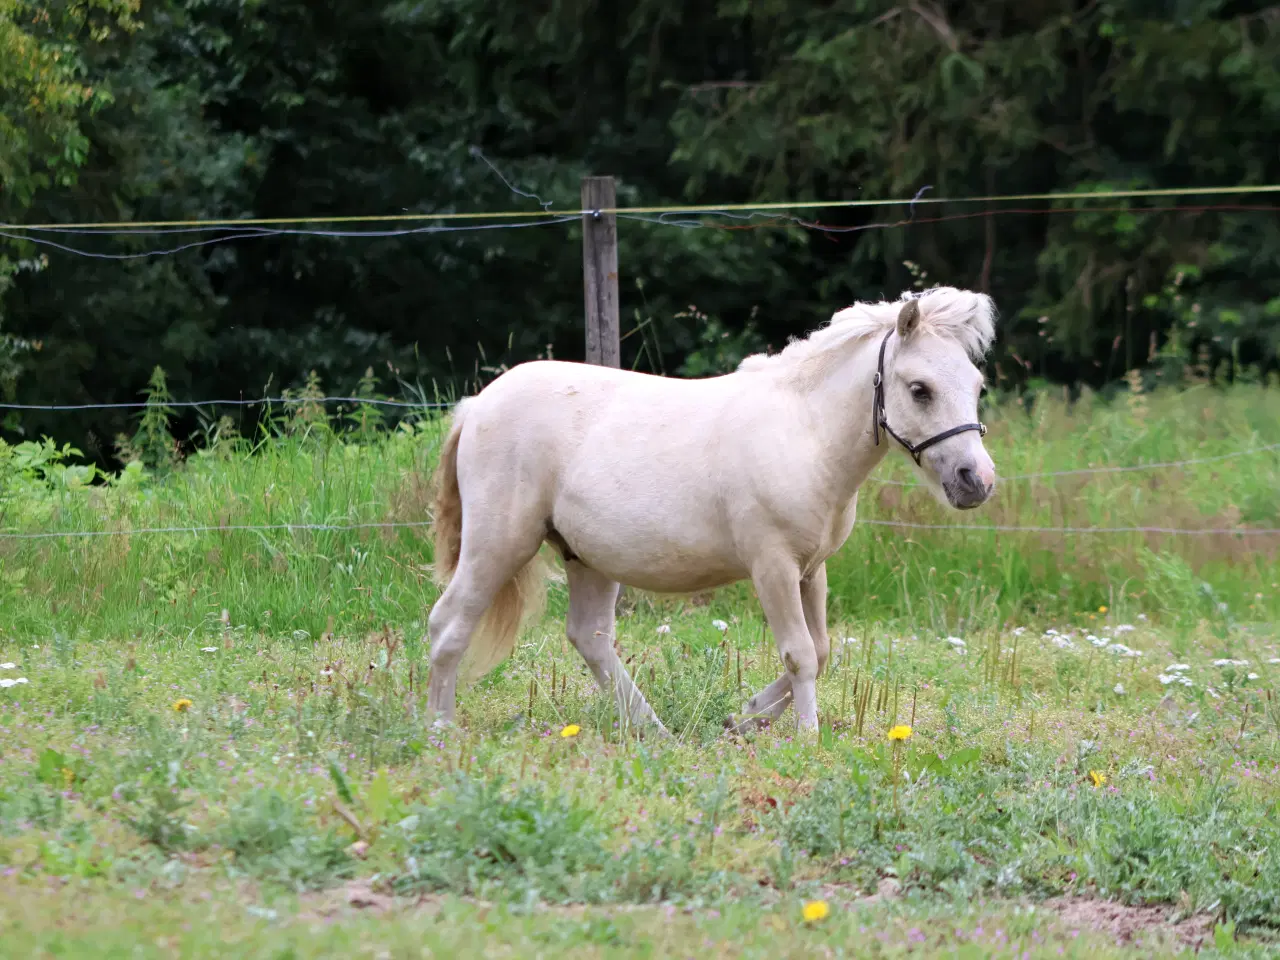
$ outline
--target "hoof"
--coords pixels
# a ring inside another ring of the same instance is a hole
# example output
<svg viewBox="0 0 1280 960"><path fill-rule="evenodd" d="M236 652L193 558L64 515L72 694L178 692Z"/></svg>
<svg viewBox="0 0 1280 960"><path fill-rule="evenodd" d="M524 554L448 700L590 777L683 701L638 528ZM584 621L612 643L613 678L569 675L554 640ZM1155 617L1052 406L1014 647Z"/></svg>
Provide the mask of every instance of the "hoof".
<svg viewBox="0 0 1280 960"><path fill-rule="evenodd" d="M660 721L656 721L645 728L646 734L651 733L656 740L664 741L674 739L669 730Z"/></svg>
<svg viewBox="0 0 1280 960"><path fill-rule="evenodd" d="M740 736L767 728L770 722L767 717L748 716L738 717L731 715L724 720L724 727L727 733L732 736Z"/></svg>
<svg viewBox="0 0 1280 960"><path fill-rule="evenodd" d="M644 722L638 723L633 727L637 736L642 739L652 738L659 741L665 741L673 739L672 733L655 717Z"/></svg>
<svg viewBox="0 0 1280 960"><path fill-rule="evenodd" d="M625 736L633 736L642 740L652 738L659 741L670 740L674 737L655 715L633 721L627 721L623 729Z"/></svg>

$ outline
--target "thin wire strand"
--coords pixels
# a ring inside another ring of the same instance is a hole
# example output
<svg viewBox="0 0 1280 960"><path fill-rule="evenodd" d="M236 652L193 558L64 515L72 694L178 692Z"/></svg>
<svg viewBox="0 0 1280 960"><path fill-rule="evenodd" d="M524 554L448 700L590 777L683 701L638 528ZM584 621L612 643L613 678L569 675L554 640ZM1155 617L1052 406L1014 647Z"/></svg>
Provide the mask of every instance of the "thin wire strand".
<svg viewBox="0 0 1280 960"><path fill-rule="evenodd" d="M620 218L666 226L729 230L750 230L774 227L798 226L818 232L841 233L922 224L934 224L1008 215L1034 215L1124 213L1133 214L1231 212L1280 212L1280 206L1272 204L1197 204L1188 205L1045 208L1019 207L977 211L933 217L914 216L869 224L846 226L830 225L784 214L761 212L743 214L709 208L692 218L669 219L667 215L618 214ZM356 238L365 237L392 237L432 232L453 232L470 229L500 229L513 225L495 224L472 228L462 227L417 228L381 231L344 231L309 229L273 229L249 227L211 226L152 227L144 225L132 227L37 226L25 227L0 224L9 229L22 229L34 232L82 236L144 236L204 233L216 230L233 234L219 239L233 239L238 232L247 236L322 236ZM740 225L728 225L707 221L714 216L746 222ZM577 215L563 214L563 220L536 221L540 224L577 220ZM767 222L755 223L748 222L762 219Z"/></svg>
<svg viewBox="0 0 1280 960"><path fill-rule="evenodd" d="M430 526L430 521L406 521L402 522L376 522L345 524L294 523L260 525L207 525L160 527L145 527L128 530L66 531L27 533L0 533L0 540L42 540L62 538L79 538L84 539L104 537L185 533L198 534L221 532L318 531L340 532L373 529L419 528Z"/></svg>
<svg viewBox="0 0 1280 960"><path fill-rule="evenodd" d="M1003 476L997 476L1000 482L1020 481L1081 475L1108 474L1149 471L1155 469L1175 468L1223 461L1280 449L1280 443L1271 443L1219 455L1140 464L1084 468ZM900 481L868 477L868 481L882 485L909 488L926 486L918 481Z"/></svg>
<svg viewBox="0 0 1280 960"><path fill-rule="evenodd" d="M1000 482L1020 481L1082 475L1113 474L1177 468L1225 461L1280 449L1280 441L1217 455L1126 465L1119 465L1019 474L998 477ZM320 397L281 397L192 401L171 400L159 405L174 408L194 408L220 406L295 405L310 403L350 403L409 409L450 409L456 406L456 401L418 402L347 396L324 396ZM143 409L153 404L146 401L76 404L30 404L0 403L0 410L57 412L108 409ZM926 486L918 481L902 481L872 477L866 482L905 488L916 488Z"/></svg>
<svg viewBox="0 0 1280 960"><path fill-rule="evenodd" d="M264 218L88 222L74 223L0 224L0 229L29 231L46 230L192 227L275 227L288 225L518 219L532 217L577 218L590 214L637 215L645 214L656 215L855 208L891 205L1076 201L1093 199L1166 198L1189 196L1231 196L1280 193L1280 184L1230 186L1081 191L947 197L913 197L830 201L796 201L703 205L663 205L603 208L598 210L534 211L522 210Z"/></svg>
<svg viewBox="0 0 1280 960"><path fill-rule="evenodd" d="M433 226L386 230L363 230L281 229L222 226L84 228L78 225L15 227L0 232L0 238L30 243L87 258L114 261L126 261L173 254L229 241L288 236L305 236L342 239L374 239L504 229L516 229L576 222L577 214L559 214L553 218L515 223L494 223L459 226ZM669 214L654 215L619 213L621 219L686 229L747 230L796 227L830 236L974 219L1007 214L1119 213L1148 214L1171 212L1196 213L1212 212L1279 212L1278 206L1233 204L1149 207L1059 208L1040 209L1022 208L991 210L935 217L917 217L915 207L925 188L910 203L906 217L858 225L831 225L788 214L759 212L739 213L718 209L672 219ZM75 247L34 234L42 233L63 236L96 236L121 237L202 233L218 229L226 234L165 248L125 253L104 253ZM711 221L707 218L727 218L746 222L733 225ZM519 195L537 197L512 188ZM763 218L765 222L749 222Z"/></svg>
<svg viewBox="0 0 1280 960"><path fill-rule="evenodd" d="M431 521L400 521L396 522L366 522L345 524L289 523L262 525L206 525L134 528L129 530L103 530L51 531L32 533L0 532L0 540L92 539L105 537L168 534L200 534L224 532L264 532L279 531L346 532L370 529L413 529L431 526ZM1187 528L1144 526L1107 527L990 525L974 524L935 524L873 519L859 519L858 524L881 527L956 532L996 532L1071 535L1142 534L1192 536L1280 536L1280 528Z"/></svg>
<svg viewBox="0 0 1280 960"><path fill-rule="evenodd" d="M858 523L876 526L910 529L949 531L998 532L1055 534L1066 535L1112 534L1154 534L1192 536L1228 535L1233 536L1280 536L1280 528L1184 528L1149 526L1093 527L1065 526L1061 527L1035 526L964 524L936 524L870 519L858 519Z"/></svg>
<svg viewBox="0 0 1280 960"><path fill-rule="evenodd" d="M279 397L255 399L231 399L196 401L167 401L153 405L177 408L193 408L209 406L248 406L278 404L293 405L311 403L347 402L398 408L421 409L447 409L457 405L452 402L413 402L361 397L337 396L318 397ZM61 411L79 411L101 409L142 409L154 404L147 401L130 402L54 405L0 403L0 410Z"/></svg>
<svg viewBox="0 0 1280 960"><path fill-rule="evenodd" d="M515 186L501 170L485 156L478 146L473 145L469 149L470 155L482 161L502 182L513 193L525 198L535 200L542 208L543 212L548 212L554 201L545 201L535 193L525 191Z"/></svg>
<svg viewBox="0 0 1280 960"><path fill-rule="evenodd" d="M578 220L576 216L558 215L554 218L516 223L490 224L476 224L464 226L430 226L392 230L345 231L333 230L265 229L260 230L236 229L227 235L190 242L167 248L125 253L103 253L70 246L39 236L18 234L5 230L0 231L0 237L19 242L27 242L88 258L110 260L128 260L176 254L187 250L229 241L282 236L309 236L344 239L365 238L388 238L446 233L473 232L500 229L517 229L550 226ZM93 235L115 235L110 229L82 231L73 226L58 229L42 228L47 232L62 234L89 233ZM146 235L148 228L120 231L125 235ZM163 232L193 232L212 228L195 227Z"/></svg>

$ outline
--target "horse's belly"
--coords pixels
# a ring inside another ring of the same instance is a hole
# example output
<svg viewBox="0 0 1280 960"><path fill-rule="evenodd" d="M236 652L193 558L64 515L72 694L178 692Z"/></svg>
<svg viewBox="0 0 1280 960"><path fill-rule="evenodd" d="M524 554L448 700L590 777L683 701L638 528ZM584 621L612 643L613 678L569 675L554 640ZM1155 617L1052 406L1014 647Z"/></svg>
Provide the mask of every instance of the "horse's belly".
<svg viewBox="0 0 1280 960"><path fill-rule="evenodd" d="M692 556L679 556L675 551L660 558L621 553L615 549L603 549L596 551L576 552L584 564L616 581L638 589L662 593L687 593L715 588L746 578L746 572L733 565L723 563L717 558L700 558Z"/></svg>
<svg viewBox="0 0 1280 960"><path fill-rule="evenodd" d="M574 555L591 568L622 583L644 590L678 593L709 589L748 577L734 547L729 531L716 524L705 507L701 514L681 510L679 504L669 500L650 512L643 499L596 504L591 498L567 496L558 501L552 524Z"/></svg>

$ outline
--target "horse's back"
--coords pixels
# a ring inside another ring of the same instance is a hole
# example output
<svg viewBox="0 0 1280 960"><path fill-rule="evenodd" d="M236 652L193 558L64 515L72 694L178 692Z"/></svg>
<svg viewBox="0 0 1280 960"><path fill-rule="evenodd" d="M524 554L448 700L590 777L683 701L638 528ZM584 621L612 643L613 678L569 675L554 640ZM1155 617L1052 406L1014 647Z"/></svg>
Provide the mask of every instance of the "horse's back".
<svg viewBox="0 0 1280 960"><path fill-rule="evenodd" d="M522 443L548 443L565 453L585 441L591 432L607 433L623 441L627 435L658 427L671 440L670 428L714 417L718 394L725 392L714 388L716 378L709 380L680 380L595 365L548 360L526 362L509 369L469 401L467 418L481 420L492 429L505 422ZM660 438L648 436L649 444Z"/></svg>

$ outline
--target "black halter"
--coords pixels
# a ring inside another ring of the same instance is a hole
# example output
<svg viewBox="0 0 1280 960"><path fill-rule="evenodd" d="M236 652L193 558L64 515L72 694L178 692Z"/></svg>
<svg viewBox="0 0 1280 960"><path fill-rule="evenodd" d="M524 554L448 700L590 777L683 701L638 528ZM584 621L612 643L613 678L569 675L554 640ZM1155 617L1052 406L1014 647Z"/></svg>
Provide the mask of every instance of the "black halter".
<svg viewBox="0 0 1280 960"><path fill-rule="evenodd" d="M875 444L879 446L881 429L903 446L913 457L918 466L921 462L921 454L930 447L946 439L965 432L976 431L984 438L988 429L981 422L962 424L944 431L913 445L891 428L887 421L884 394L884 364L887 342L894 332L892 328L882 341L874 380L873 415L873 433Z"/></svg>

